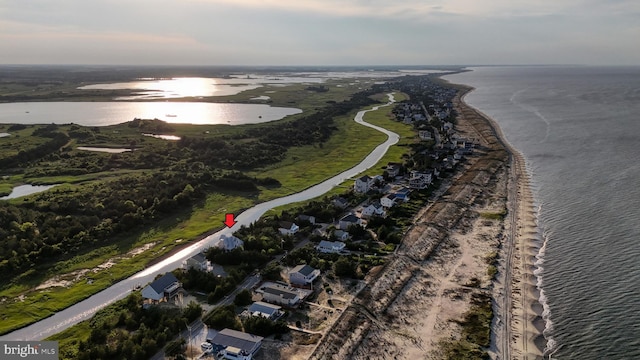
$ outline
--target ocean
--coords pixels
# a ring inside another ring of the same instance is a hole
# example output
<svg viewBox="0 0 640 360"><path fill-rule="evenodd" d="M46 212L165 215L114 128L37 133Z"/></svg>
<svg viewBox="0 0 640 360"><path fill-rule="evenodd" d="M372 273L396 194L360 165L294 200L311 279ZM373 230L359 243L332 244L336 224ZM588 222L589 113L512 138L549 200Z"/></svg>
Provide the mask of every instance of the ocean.
<svg viewBox="0 0 640 360"><path fill-rule="evenodd" d="M544 306L546 353L553 359L640 359L640 67L545 66L541 67L478 67L469 72L443 77L451 82L469 85L477 88L465 97L466 102L494 119L502 129L507 141L524 155L531 178L531 186L538 209L538 220L541 248L536 261L540 301Z"/></svg>

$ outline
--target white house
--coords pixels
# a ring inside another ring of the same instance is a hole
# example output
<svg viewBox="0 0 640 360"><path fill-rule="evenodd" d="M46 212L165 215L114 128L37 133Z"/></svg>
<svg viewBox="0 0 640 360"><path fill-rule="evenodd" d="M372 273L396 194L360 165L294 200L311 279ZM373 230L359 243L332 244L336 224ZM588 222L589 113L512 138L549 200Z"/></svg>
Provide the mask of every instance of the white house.
<svg viewBox="0 0 640 360"><path fill-rule="evenodd" d="M308 265L304 264L305 265L299 265L293 268L289 273L289 280L291 284L300 285L304 286L312 283L320 274L320 270L314 268Z"/></svg>
<svg viewBox="0 0 640 360"><path fill-rule="evenodd" d="M189 258L183 263L185 269L187 269L187 270L192 268L203 271L207 271L209 266L209 262L206 258L204 254L201 252Z"/></svg>
<svg viewBox="0 0 640 360"><path fill-rule="evenodd" d="M220 236L220 240L218 244L218 247L226 251L230 251L234 249L239 247L243 247L244 243L243 241L236 237L232 235L228 236L224 234Z"/></svg>
<svg viewBox="0 0 640 360"><path fill-rule="evenodd" d="M374 182L374 178L371 177L367 175L365 175L355 180L354 185L354 191L357 193L367 193L371 188Z"/></svg>
<svg viewBox="0 0 640 360"><path fill-rule="evenodd" d="M253 303L247 310L248 313L253 316L261 316L265 318L273 320L276 319L282 315L281 307L279 306L260 301Z"/></svg>
<svg viewBox="0 0 640 360"><path fill-rule="evenodd" d="M360 215L364 218L368 218L374 216L384 217L386 214L384 208L379 201L376 201L364 207Z"/></svg>
<svg viewBox="0 0 640 360"><path fill-rule="evenodd" d="M344 242L338 241L330 241L322 240L316 247L316 248L319 252L326 253L337 253L345 249L346 244ZM345 232L344 232L342 233L349 234Z"/></svg>
<svg viewBox="0 0 640 360"><path fill-rule="evenodd" d="M353 225L359 225L362 223L361 219L356 216L353 214L348 214L339 220L339 229L344 230L348 230L349 227Z"/></svg>
<svg viewBox="0 0 640 360"><path fill-rule="evenodd" d="M279 223L280 229L279 227L279 232L283 235L293 235L299 231L299 226L294 223L286 221L282 221Z"/></svg>
<svg viewBox="0 0 640 360"><path fill-rule="evenodd" d="M288 286L284 286L275 284L271 284L262 288L263 296L263 301L265 301L272 304L276 304L285 306L294 307L301 300L298 292L294 289Z"/></svg>
<svg viewBox="0 0 640 360"><path fill-rule="evenodd" d="M144 301L147 303L153 303L177 301L181 303L182 295L182 285L174 275L170 271L164 275L143 288L141 293Z"/></svg>
<svg viewBox="0 0 640 360"><path fill-rule="evenodd" d="M410 176L409 183L410 188L417 189L424 189L430 185L432 181L432 172L424 172L412 171Z"/></svg>
<svg viewBox="0 0 640 360"><path fill-rule="evenodd" d="M383 196L380 200L381 205L386 208L390 208L394 206L399 199L396 194L390 193L392 194L387 194Z"/></svg>
<svg viewBox="0 0 640 360"><path fill-rule="evenodd" d="M209 342L219 348L223 348L223 354L226 359L243 360L251 360L255 354L259 351L263 337L258 336L230 329L226 328L217 333Z"/></svg>

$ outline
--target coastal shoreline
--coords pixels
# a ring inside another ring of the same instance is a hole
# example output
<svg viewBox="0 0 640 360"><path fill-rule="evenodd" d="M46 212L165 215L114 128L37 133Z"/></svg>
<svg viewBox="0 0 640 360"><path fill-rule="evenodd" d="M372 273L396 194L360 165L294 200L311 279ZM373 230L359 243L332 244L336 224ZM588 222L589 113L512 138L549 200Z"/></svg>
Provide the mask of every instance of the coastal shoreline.
<svg viewBox="0 0 640 360"><path fill-rule="evenodd" d="M492 325L492 347L506 358L543 359L543 353L547 345L543 333L546 323L542 316L544 309L540 301L540 292L536 273L536 263L541 250L544 246L537 223L538 211L531 188L531 181L524 156L508 142L499 125L490 117L467 103L464 98L475 89L465 85L459 85L463 89L460 98L460 104L487 121L495 136L509 154L508 193L507 199L509 215L505 220L506 243L503 243L502 255L507 257L500 263L499 270L500 276L498 282L504 280L503 284L497 284L494 294L496 302L494 318ZM507 353L496 343L509 341Z"/></svg>

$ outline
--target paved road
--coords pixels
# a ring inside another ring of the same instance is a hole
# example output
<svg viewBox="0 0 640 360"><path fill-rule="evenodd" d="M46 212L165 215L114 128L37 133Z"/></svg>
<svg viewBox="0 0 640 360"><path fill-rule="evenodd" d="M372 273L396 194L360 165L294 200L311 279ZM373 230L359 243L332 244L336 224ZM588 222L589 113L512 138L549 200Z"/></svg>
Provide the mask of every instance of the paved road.
<svg viewBox="0 0 640 360"><path fill-rule="evenodd" d="M366 112L376 110L382 107L391 105L395 101L392 93L388 94L389 102L384 105L376 106L368 110L359 111L353 120L358 123L385 133L388 137L386 141L375 148L357 165L325 181L298 193L261 203L239 214L236 218L237 222L232 228L225 228L183 249L177 253L133 275L114 284L108 288L47 318L23 328L1 336L0 340L41 340L66 329L81 321L91 318L97 311L118 300L125 298L135 286L152 282L156 275L165 273L181 266L183 261L206 248L217 244L221 235L230 235L244 225L249 225L259 219L266 211L279 206L311 199L322 195L349 179L374 166L386 153L388 149L399 141L399 135L381 127L364 122L363 117Z"/></svg>

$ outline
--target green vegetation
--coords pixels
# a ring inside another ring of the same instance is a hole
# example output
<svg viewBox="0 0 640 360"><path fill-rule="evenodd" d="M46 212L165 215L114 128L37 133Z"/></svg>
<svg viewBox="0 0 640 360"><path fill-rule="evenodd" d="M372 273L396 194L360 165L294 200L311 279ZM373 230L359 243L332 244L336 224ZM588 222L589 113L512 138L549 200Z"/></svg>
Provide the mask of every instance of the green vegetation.
<svg viewBox="0 0 640 360"><path fill-rule="evenodd" d="M211 230L227 212L236 212L255 203L305 188L357 163L376 142L349 119L352 112L373 101L367 96L375 91L352 94L349 101L331 103L297 119L235 128L168 124L154 120L139 120L103 128L88 128L75 125L26 125L14 129L21 136L37 140L18 142L15 137L6 138L20 151L1 153L0 162L8 167L11 175L2 179L1 186L7 189L18 183L67 183L50 191L0 203L0 237L8 240L0 243L0 270L7 275L0 289L0 297L7 299L23 298L20 302L6 301L0 305L4 316L0 332L6 332L49 315L141 269L150 261L170 251L172 247L194 239ZM319 166L328 154L312 150L323 149L353 153L356 148L363 155L351 157L339 156L344 161L328 166ZM77 145L135 148L132 153L108 154L76 150ZM108 263L116 263L107 270L92 273L87 284L74 282L75 272ZM140 132L159 132L180 135L182 140L174 142L140 136ZM57 275L64 285L48 288L46 294L33 291L33 287ZM309 162L318 173L304 172L305 162ZM146 244L149 251L136 251ZM321 93L330 96L331 91Z"/></svg>
<svg viewBox="0 0 640 360"><path fill-rule="evenodd" d="M147 359L152 356L189 324L201 315L202 310L198 304L191 303L184 309L151 307L146 309L142 308L142 300L139 293L133 293L126 298L97 312L92 318L47 339L60 342L60 359Z"/></svg>
<svg viewBox="0 0 640 360"><path fill-rule="evenodd" d="M441 344L445 354L445 359L455 360L460 359L487 360L491 358L485 350L490 344L490 328L493 315L492 307L492 303L490 295L483 293L479 293L472 296L472 308L465 314L464 319L458 322L462 327L462 338L451 342L443 341Z"/></svg>
<svg viewBox="0 0 640 360"><path fill-rule="evenodd" d="M480 217L491 220L503 220L507 214L507 210L506 208L498 212L482 212L480 213Z"/></svg>

